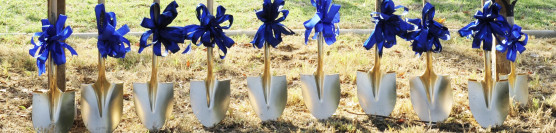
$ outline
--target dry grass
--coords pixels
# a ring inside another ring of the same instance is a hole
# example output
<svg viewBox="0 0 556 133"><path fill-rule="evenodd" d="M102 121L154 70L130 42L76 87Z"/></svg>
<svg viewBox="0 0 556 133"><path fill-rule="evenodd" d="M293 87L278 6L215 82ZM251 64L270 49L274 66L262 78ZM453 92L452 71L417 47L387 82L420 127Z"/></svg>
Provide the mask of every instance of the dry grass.
<svg viewBox="0 0 556 133"><path fill-rule="evenodd" d="M342 97L338 110L330 119L320 121L313 118L303 103L298 74L311 73L316 69L316 46L314 40L306 47L301 36L285 37L285 42L276 49L272 49L272 70L275 75L286 75L288 80L288 104L279 121L261 123L252 109L248 99L246 80L246 76L255 76L262 72L263 65L262 50L255 49L249 44L251 37L243 36L232 37L238 42L229 52L230 53L225 60L216 60L216 71L219 79L232 79L230 107L226 118L214 128L204 128L193 115L189 100L189 81L205 79L206 71L206 54L203 47L194 47L191 55L174 54L161 59L159 78L160 82L174 82L175 100L174 111L164 127L164 131L177 132L220 132L224 131L249 132L268 132L272 131L283 132L313 131L324 132L371 132L375 131L396 132L454 132L499 131L522 132L556 132L556 57L556 39L531 39L526 52L520 56L519 72L529 73L530 103L525 107L513 107L503 126L491 129L482 129L474 120L468 106L467 80L481 78L483 69L481 51L470 48L471 41L464 38L456 37L449 41L444 41L444 51L440 54L435 55L435 67L437 73L451 75L454 100L455 103L450 117L443 123L432 125L420 122L411 105L408 81L409 77L421 74L424 69L424 58L417 58L409 47L409 43L402 40L394 48L386 50L382 63L384 69L397 71L397 104L391 116L386 118L363 115L356 96L355 71L361 69L370 69L373 64L373 53L364 49L361 45L369 35L357 35L345 34L340 36L336 44L324 48L327 52L325 71L329 73L340 73ZM0 132L33 132L31 117L31 91L47 87L47 76L38 76L34 59L27 54L29 36L0 36ZM150 75L150 49L141 54L137 54L137 37L129 37L133 44L133 51L124 59L107 59L107 76L113 82L125 82L124 115L116 132L146 132L135 113L134 103L131 99L132 91L132 82L148 82ZM69 88L79 90L81 85L95 82L97 75L96 68L97 60L96 39L79 39L74 38L67 40L81 55L67 58L67 84ZM71 132L82 132L86 131L79 113ZM76 102L79 108L80 91L76 92Z"/></svg>

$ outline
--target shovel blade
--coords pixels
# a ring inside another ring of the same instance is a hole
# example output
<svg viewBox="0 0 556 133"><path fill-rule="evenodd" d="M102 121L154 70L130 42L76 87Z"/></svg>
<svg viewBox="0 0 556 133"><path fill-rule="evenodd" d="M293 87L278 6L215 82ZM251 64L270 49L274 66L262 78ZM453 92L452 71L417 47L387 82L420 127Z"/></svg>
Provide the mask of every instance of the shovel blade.
<svg viewBox="0 0 556 133"><path fill-rule="evenodd" d="M276 120L280 117L284 110L287 102L287 85L286 76L272 76L270 82L270 95L266 96L269 98L265 98L265 88L263 84L263 78L260 76L256 77L247 77L247 85L249 89L248 91L250 102L256 113L262 121Z"/></svg>
<svg viewBox="0 0 556 133"><path fill-rule="evenodd" d="M502 125L508 114L509 110L509 88L508 81L501 81L495 82L493 88L492 92L491 99L486 99L485 89L487 89L485 82L479 82L474 80L470 80L468 84L469 94L469 103L470 109L475 119L481 126L485 128L498 126Z"/></svg>
<svg viewBox="0 0 556 133"><path fill-rule="evenodd" d="M411 101L414 109L420 119L424 121L435 122L439 122L443 121L448 118L451 112L453 103L453 91L450 84L450 80L449 76L438 75L436 79L431 79L435 81L434 82L432 88L427 88L424 83L421 76L417 77L412 77L410 80L410 87ZM432 94L427 95L430 91Z"/></svg>
<svg viewBox="0 0 556 133"><path fill-rule="evenodd" d="M396 102L396 74L393 72L384 73L381 77L376 77L381 79L377 89L378 89L377 94L374 94L374 88L373 81L375 77L371 76L370 73L359 71L357 73L357 91L359 102L361 107L365 112L367 114L385 116L389 116L393 110L395 106Z"/></svg>
<svg viewBox="0 0 556 133"><path fill-rule="evenodd" d="M326 119L334 114L338 106L340 99L341 92L340 85L339 74L334 74L332 75L325 75L323 81L322 98L320 95L318 90L316 76L314 75L301 75L302 86L302 90L303 98L307 107L311 112L314 117L318 119Z"/></svg>
<svg viewBox="0 0 556 133"><path fill-rule="evenodd" d="M158 87L155 95L156 97L153 104L153 108L151 110L151 103L149 97L149 83L133 83L133 97L137 115L138 115L142 123L148 130L152 131L156 131L162 128L164 125L167 117L171 115L173 108L173 96L174 98L173 89L173 83L158 83Z"/></svg>
<svg viewBox="0 0 556 133"><path fill-rule="evenodd" d="M202 124L206 127L212 127L218 123L226 117L226 114L230 100L230 80L226 80L222 81L214 80L213 88L210 90L214 90L208 94L210 94L209 104L207 104L207 93L206 89L207 89L205 81L191 81L190 98L191 106L195 115L200 122Z"/></svg>
<svg viewBox="0 0 556 133"><path fill-rule="evenodd" d="M81 101L82 105L81 110L83 121L88 130L93 133L109 133L116 129L121 119L123 107L123 83L116 84L112 83L106 93L106 96L101 96L105 99L98 99L97 94L94 87L90 84L82 86ZM104 101L104 103L100 103L97 101ZM99 106L101 107L99 110Z"/></svg>
<svg viewBox="0 0 556 133"><path fill-rule="evenodd" d="M70 91L66 92L61 92L60 98L54 101L51 101L50 97L48 93L37 92L33 92L33 101L32 108L33 106L32 115L32 120L34 129L38 132L68 132L72 126L74 121L75 111L75 91ZM51 102L56 102L54 107L50 107Z"/></svg>
<svg viewBox="0 0 556 133"><path fill-rule="evenodd" d="M509 81L509 96L513 102L511 103L517 103L521 105L519 106L526 106L528 103L528 97L529 93L528 88L528 75L524 74L518 74L513 82ZM508 75L504 75L499 77L502 79L508 79Z"/></svg>

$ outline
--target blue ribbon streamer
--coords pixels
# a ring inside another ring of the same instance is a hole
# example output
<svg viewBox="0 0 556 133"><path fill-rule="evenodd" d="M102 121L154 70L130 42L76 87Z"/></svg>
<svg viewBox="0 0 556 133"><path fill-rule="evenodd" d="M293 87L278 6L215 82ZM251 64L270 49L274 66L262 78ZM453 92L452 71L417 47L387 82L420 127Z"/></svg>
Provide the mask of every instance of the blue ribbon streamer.
<svg viewBox="0 0 556 133"><path fill-rule="evenodd" d="M115 12L106 12L104 4L98 4L95 8L97 23L98 35L99 33L97 45L99 52L103 58L107 58L109 56L116 58L124 58L127 52L131 51L130 44L129 40L123 37L126 34L130 31L127 25L124 25L116 31L116 27L115 29L117 23L116 16ZM126 45L124 45L127 44L127 48Z"/></svg>
<svg viewBox="0 0 556 133"><path fill-rule="evenodd" d="M416 39L412 43L412 49L415 53L420 55L424 52L432 51L437 53L442 51L442 46L439 39L446 40L450 40L450 34L448 28L439 23L434 21L435 11L435 7L431 4L427 2L424 7L422 13L422 23L420 19L408 19L408 23L409 22L418 26L418 30L414 32L408 33L409 37L407 38L412 38ZM434 45L434 50L433 48Z"/></svg>
<svg viewBox="0 0 556 133"><path fill-rule="evenodd" d="M223 31L223 29L228 29L232 26L233 22L233 16L225 13L226 9L222 6L218 6L216 17L210 14L207 8L204 4L199 4L196 9L196 15L201 24L199 25L189 25L184 27L184 31L186 35L186 39L192 40L193 43L199 45L197 42L200 38L200 42L206 47L214 47L215 42L219 48L223 53L219 58L224 59L227 53L227 49L234 45L235 43L231 38L227 37ZM220 25L225 22L228 21L230 25L224 26ZM189 52L191 46L187 46L189 47L183 52L185 53Z"/></svg>
<svg viewBox="0 0 556 133"><path fill-rule="evenodd" d="M483 42L483 50L491 51L492 47L493 34L500 36L506 36L510 29L509 25L502 15L499 15L499 11L501 10L501 6L491 1L487 1L483 8L483 12L479 11L473 16L478 20L472 22L458 31L461 36L467 36L468 38L473 37L473 41L472 48L480 48L481 42ZM500 43L502 41L498 38L494 38Z"/></svg>
<svg viewBox="0 0 556 133"><path fill-rule="evenodd" d="M339 10L341 6L337 4L332 4L332 0L311 0L312 6L316 7L317 11L313 17L309 20L303 23L306 29L305 34L305 44L307 44L310 35L313 28L315 29L315 34L312 38L317 40L318 34L322 32L325 40L328 45L332 45L336 40L336 36L339 35L339 26L337 29L335 25L340 22L340 15Z"/></svg>
<svg viewBox="0 0 556 133"><path fill-rule="evenodd" d="M153 45L153 50L155 55L160 56L165 56L168 51L175 53L180 50L178 43L184 43L185 37L184 32L183 34L184 28L182 27L168 27L169 24L177 17L178 13L176 9L179 5L173 0L166 8L158 17L155 21L155 13L160 11L160 7L158 3L153 3L150 8L150 14L151 18L144 18L141 24L142 27L150 29L142 34L140 41L140 47L138 52L141 53L143 49L149 46ZM151 44L147 44L147 39L153 34L153 40ZM164 55L162 54L161 45L162 43L165 47Z"/></svg>
<svg viewBox="0 0 556 133"><path fill-rule="evenodd" d="M31 37L31 42L34 46L29 50L29 54L35 58L38 58L36 63L38 67L39 71L39 76L45 73L45 64L48 58L49 54L51 54L51 57L56 65L61 65L66 63L65 50L63 49L68 49L72 55L77 55L77 52L69 45L62 41L66 40L73 32L70 26L64 27L65 21L67 20L67 16L60 14L57 21L55 25L51 25L48 19L42 19L42 32L37 32ZM38 44L34 42L34 37L38 35Z"/></svg>
<svg viewBox="0 0 556 133"><path fill-rule="evenodd" d="M260 49L263 47L265 42L269 43L271 46L276 48L278 44L282 42L282 34L291 35L296 34L292 30L288 28L284 25L280 23L285 20L289 13L288 9L287 11L282 9L285 3L284 0L275 0L272 3L271 0L264 0L263 5L263 9L256 11L257 18L265 23L260 26L252 42L253 46ZM278 18L278 17L282 12L282 17Z"/></svg>
<svg viewBox="0 0 556 133"><path fill-rule="evenodd" d="M496 50L500 51L501 52L507 52L506 58L514 63L517 55L517 52L521 53L525 51L526 50L525 46L527 45L528 39L528 35L524 33L521 31L521 27L517 25L514 25L510 33L502 43L496 46Z"/></svg>
<svg viewBox="0 0 556 133"><path fill-rule="evenodd" d="M396 6L393 1L389 0L384 0L381 4L381 12L374 12L370 15L373 16L373 23L376 23L374 31L371 35L366 41L363 46L368 50L372 48L376 44L378 48L379 56L382 56L383 47L390 48L396 44L396 35L404 39L409 40L414 40L407 35L409 30L415 30L416 27L404 21L400 16L407 14L408 8L400 5ZM400 15L395 15L396 10L401 8L405 11Z"/></svg>

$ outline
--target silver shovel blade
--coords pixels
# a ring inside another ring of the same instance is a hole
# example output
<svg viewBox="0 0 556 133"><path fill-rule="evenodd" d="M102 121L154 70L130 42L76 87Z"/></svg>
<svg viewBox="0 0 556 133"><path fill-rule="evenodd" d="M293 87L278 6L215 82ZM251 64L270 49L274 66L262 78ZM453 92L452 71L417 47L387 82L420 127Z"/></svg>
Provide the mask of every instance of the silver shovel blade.
<svg viewBox="0 0 556 133"><path fill-rule="evenodd" d="M195 115L200 122L202 124L206 127L212 127L218 123L226 117L226 114L230 100L230 80L226 80L222 81L214 80L212 91L208 93L210 94L210 99L207 98L207 89L205 81L191 81L190 98L191 106ZM207 99L209 101L209 103L207 103Z"/></svg>
<svg viewBox="0 0 556 133"><path fill-rule="evenodd" d="M251 105L254 109L256 113L262 121L276 120L280 117L284 110L287 102L287 85L286 76L272 76L270 82L270 94L267 96L268 98L265 97L265 88L263 84L263 79L260 75L256 77L247 77L247 85L249 89L249 97Z"/></svg>
<svg viewBox="0 0 556 133"><path fill-rule="evenodd" d="M410 87L411 101L414 109L420 119L424 121L435 122L440 122L445 120L450 115L453 103L453 91L450 84L450 80L449 76L438 75L434 82L432 88L427 88L424 81L422 80L423 76L413 77L410 80ZM433 93L428 95L429 92Z"/></svg>
<svg viewBox="0 0 556 133"><path fill-rule="evenodd" d="M494 82L494 86L492 92L491 98L489 99L486 98L487 94L485 94L486 84L483 82L479 82L475 80L470 80L468 84L469 94L469 103L470 109L475 119L481 126L485 128L498 126L502 125L508 114L509 110L509 93L508 95L509 88L508 81L502 81Z"/></svg>
<svg viewBox="0 0 556 133"><path fill-rule="evenodd" d="M339 103L341 94L340 85L339 74L334 74L332 75L325 75L323 81L322 98L319 93L319 89L317 86L317 81L314 75L301 75L300 80L301 78L302 84L302 90L303 98L307 107L311 112L314 117L318 119L327 119L335 113Z"/></svg>
<svg viewBox="0 0 556 133"><path fill-rule="evenodd" d="M152 103L154 108L151 109L151 105L149 97L149 83L133 83L133 97L137 115L138 115L141 121L146 128L151 131L156 131L162 128L164 125L167 117L171 115L173 107L173 96L174 98L173 89L173 83L158 83L157 93L155 94L156 98L154 103Z"/></svg>
<svg viewBox="0 0 556 133"><path fill-rule="evenodd" d="M98 99L97 94L92 84L83 85L81 95L81 104L82 102L81 110L81 114L85 125L90 132L95 133L109 133L116 129L121 119L123 107L123 83L116 84L112 83L109 88L104 99ZM101 101L101 103L98 102Z"/></svg>
<svg viewBox="0 0 556 133"><path fill-rule="evenodd" d="M514 81L508 81L509 83L509 97L513 99L512 100L515 104L516 102L518 103L522 106L526 106L528 103L528 97L529 93L528 88L528 75L524 74L517 74ZM501 75L500 78L503 79L508 79L508 75Z"/></svg>
<svg viewBox="0 0 556 133"><path fill-rule="evenodd" d="M32 120L34 129L38 132L45 132L52 133L50 132L60 133L60 132L64 133L69 131L72 126L74 121L75 112L75 91L69 91L67 92L61 92L59 99L55 101L51 101L50 97L48 93L37 92L33 92L33 101L32 108L33 106L32 115ZM51 108L50 105L51 102L58 102L53 104L56 105Z"/></svg>
<svg viewBox="0 0 556 133"><path fill-rule="evenodd" d="M393 110L395 106L396 102L396 74L393 72L383 73L380 80L378 89L377 94L374 94L374 87L373 82L374 78L368 72L358 71L356 80L357 84L357 91L359 102L361 107L365 112L367 114L385 116L389 116Z"/></svg>

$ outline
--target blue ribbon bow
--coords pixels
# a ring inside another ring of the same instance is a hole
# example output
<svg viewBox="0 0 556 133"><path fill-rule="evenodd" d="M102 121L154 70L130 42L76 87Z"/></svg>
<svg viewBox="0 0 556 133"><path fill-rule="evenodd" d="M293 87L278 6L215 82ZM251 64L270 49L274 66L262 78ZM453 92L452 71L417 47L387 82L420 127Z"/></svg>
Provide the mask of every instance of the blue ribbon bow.
<svg viewBox="0 0 556 133"><path fill-rule="evenodd" d="M496 50L500 51L501 52L507 52L506 58L514 63L517 55L517 52L521 53L527 49L525 47L528 41L528 35L524 33L521 31L521 27L517 25L514 25L510 33L502 43L496 46ZM523 40L523 41L520 40L524 39Z"/></svg>
<svg viewBox="0 0 556 133"><path fill-rule="evenodd" d="M407 37L416 39L412 43L412 49L415 53L420 55L424 52L431 51L437 53L442 51L442 46L439 39L446 40L450 40L450 34L448 28L437 22L433 19L435 15L435 7L431 4L427 2L424 7L422 13L422 19L423 23L421 23L421 19L408 19L408 22L415 24L418 28L418 30L407 34L411 37ZM434 44L434 49L432 48Z"/></svg>
<svg viewBox="0 0 556 133"><path fill-rule="evenodd" d="M140 26L150 29L142 34L140 41L139 53L143 52L143 49L149 46L154 44L153 49L155 55L160 56L166 56L169 50L173 53L178 52L180 49L177 43L184 43L185 37L183 33L184 27L168 27L169 24L177 17L178 13L176 9L179 5L173 0L166 8L156 19L155 17L155 13L160 11L160 7L158 3L153 3L150 8L150 14L151 18L144 18ZM147 45L147 39L153 34L153 43ZM164 55L162 53L161 46L161 42L165 47L165 51Z"/></svg>
<svg viewBox="0 0 556 133"><path fill-rule="evenodd" d="M483 50L491 51L492 47L493 34L500 36L506 36L508 33L510 28L509 25L502 15L499 15L499 13L501 6L491 1L487 1L483 8L483 12L479 11L473 16L478 20L472 22L458 31L461 36L473 37L473 41L472 48L480 48L481 42L483 42ZM500 44L502 42L497 38L495 38Z"/></svg>
<svg viewBox="0 0 556 133"><path fill-rule="evenodd" d="M52 61L58 65L66 64L66 60L64 48L69 50L72 55L77 55L77 52L69 45L63 42L66 39L72 34L72 30L70 26L64 27L65 21L67 20L67 16L60 14L57 21L55 25L51 25L48 19L42 19L42 32L36 32L32 37L31 42L34 46L29 50L29 54L35 58L38 58L36 63L39 69L39 76L45 73L45 64L47 60L50 52ZM34 41L34 36L39 36L37 45Z"/></svg>
<svg viewBox="0 0 556 133"><path fill-rule="evenodd" d="M263 9L256 11L257 18L265 23L260 26L252 42L253 46L258 48L262 48L265 42L269 43L272 47L276 47L280 43L282 42L282 34L291 35L296 34L292 30L288 28L284 25L280 23L285 20L289 13L289 10L281 10L285 3L284 0L275 0L272 3L271 0L264 0ZM278 17L282 13L282 17L278 18Z"/></svg>
<svg viewBox="0 0 556 133"><path fill-rule="evenodd" d="M335 25L340 22L340 15L339 10L341 6L337 4L332 4L332 0L311 0L312 6L316 7L317 11L314 16L314 17L303 23L306 29L305 34L305 44L307 44L310 34L313 28L315 29L315 34L312 38L317 40L318 34L322 32L325 40L328 45L332 45L336 40L336 36L339 35L339 28L336 28Z"/></svg>
<svg viewBox="0 0 556 133"><path fill-rule="evenodd" d="M116 30L116 23L117 25L116 14L113 12L105 12L105 8L104 4L99 4L95 7L96 19L97 17L98 40L97 45L99 52L103 58L110 56L116 58L125 58L126 53L131 50L129 40L123 37L126 34L130 31L127 25L123 25L120 29ZM126 45L124 45L127 44L127 48Z"/></svg>
<svg viewBox="0 0 556 133"><path fill-rule="evenodd" d="M227 53L227 49L234 45L235 43L231 38L227 37L223 31L223 29L229 29L233 23L233 16L225 13L226 9L222 6L218 6L216 17L210 14L207 8L204 4L200 4L196 9L196 15L201 24L199 25L191 25L185 26L185 30L186 38L192 40L194 44L201 45L196 43L200 39L201 43L206 47L214 47L215 42L219 48L223 53L219 58L224 59ZM227 21L229 22L229 26L221 26L222 22L223 23ZM190 50L190 46L183 52L186 53Z"/></svg>
<svg viewBox="0 0 556 133"><path fill-rule="evenodd" d="M378 48L379 56L382 56L383 47L390 48L396 44L396 35L404 39L409 40L414 40L406 37L409 30L414 30L415 28L414 26L404 21L400 16L407 14L408 8L400 5L396 6L393 1L389 0L384 0L381 4L381 12L374 12L370 15L373 16L373 21L376 25L374 31L370 37L366 41L363 46L368 50L372 48L376 43ZM400 15L395 15L394 13L398 8L403 8L404 12Z"/></svg>

